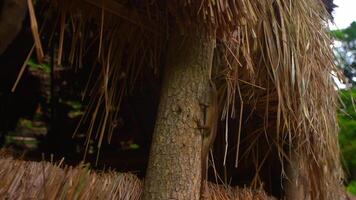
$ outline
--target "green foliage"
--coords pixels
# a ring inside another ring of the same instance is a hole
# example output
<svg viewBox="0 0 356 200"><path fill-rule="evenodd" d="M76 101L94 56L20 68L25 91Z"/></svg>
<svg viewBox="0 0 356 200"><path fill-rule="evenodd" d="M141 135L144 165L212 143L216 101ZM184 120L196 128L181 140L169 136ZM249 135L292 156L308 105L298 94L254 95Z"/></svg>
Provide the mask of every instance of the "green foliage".
<svg viewBox="0 0 356 200"><path fill-rule="evenodd" d="M130 144L129 149L139 149L140 148L138 144Z"/></svg>
<svg viewBox="0 0 356 200"><path fill-rule="evenodd" d="M63 102L65 103L71 107L71 111L68 113L68 117L71 118L75 118L83 115L84 114L84 110L82 102L78 101L71 101L70 100Z"/></svg>
<svg viewBox="0 0 356 200"><path fill-rule="evenodd" d="M356 22L352 22L350 26L349 27L345 29L332 31L331 33L334 38L339 41L350 42L356 40Z"/></svg>
<svg viewBox="0 0 356 200"><path fill-rule="evenodd" d="M69 100L65 102L67 104L73 108L71 109L78 110L83 110L83 107L82 102L78 101L71 101Z"/></svg>
<svg viewBox="0 0 356 200"><path fill-rule="evenodd" d="M355 171L352 169L356 169L356 106L355 102L356 98L356 88L351 90L344 90L340 91L340 96L343 104L342 108L339 113L338 118L340 129L339 142L346 167L350 171Z"/></svg>
<svg viewBox="0 0 356 200"><path fill-rule="evenodd" d="M21 118L18 123L18 126L24 127L29 129L33 128L32 120L31 122L30 120Z"/></svg>
<svg viewBox="0 0 356 200"><path fill-rule="evenodd" d="M356 174L352 174L356 172L356 102L356 88L353 89L340 91L340 95L343 105L339 113L338 118L340 129L339 142L344 160L345 167L351 174L350 174L353 179L356 179ZM332 32L332 34L336 40L342 43L342 47L337 51L336 58L341 61L342 67L344 71L345 76L356 86L356 82L352 80L356 76L355 72L356 44L355 45L356 37L356 22L353 22L348 28L341 30L337 30ZM356 181L352 187L356 190Z"/></svg>
<svg viewBox="0 0 356 200"><path fill-rule="evenodd" d="M335 40L334 44L334 50L335 60L337 64L340 69L343 69L344 74L350 84L351 82L353 86L356 86L356 31L356 22L353 22L348 28L339 30L332 31L331 34Z"/></svg>
<svg viewBox="0 0 356 200"><path fill-rule="evenodd" d="M356 195L356 181L352 181L348 184L347 188L347 192L352 193L350 194Z"/></svg>
<svg viewBox="0 0 356 200"><path fill-rule="evenodd" d="M49 64L43 63L44 64L40 64L36 62L34 61L36 60L30 59L27 64L28 64L30 70L41 70L47 73L50 73L50 68L51 68Z"/></svg>

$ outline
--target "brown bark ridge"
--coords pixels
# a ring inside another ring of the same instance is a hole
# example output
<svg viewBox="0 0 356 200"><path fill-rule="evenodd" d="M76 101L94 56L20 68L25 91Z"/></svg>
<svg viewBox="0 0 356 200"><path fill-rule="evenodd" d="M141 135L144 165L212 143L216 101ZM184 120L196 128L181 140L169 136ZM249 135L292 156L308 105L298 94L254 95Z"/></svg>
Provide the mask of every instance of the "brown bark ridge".
<svg viewBox="0 0 356 200"><path fill-rule="evenodd" d="M169 199L196 200L200 199L200 194L202 179L202 149L204 140L207 139L204 135L207 131L209 127L202 127L206 114L206 106L211 105L212 93L210 75L215 44L215 39L203 36L196 32L184 36L176 32L172 32L169 39L168 46L168 57L164 75L161 96L151 148L149 162L144 185L143 199L148 200L165 200Z"/></svg>
<svg viewBox="0 0 356 200"><path fill-rule="evenodd" d="M284 184L285 188L285 199L292 200L311 200L310 191L311 187L308 182L306 178L306 173L305 173L307 169L303 168L305 167L302 163L306 162L299 156L294 153L291 158L291 160L286 171L287 179Z"/></svg>
<svg viewBox="0 0 356 200"><path fill-rule="evenodd" d="M21 29L22 25L22 23L26 15L27 11L27 1L25 0L4 0L2 7L0 11L0 55L5 51L8 46L15 38Z"/></svg>

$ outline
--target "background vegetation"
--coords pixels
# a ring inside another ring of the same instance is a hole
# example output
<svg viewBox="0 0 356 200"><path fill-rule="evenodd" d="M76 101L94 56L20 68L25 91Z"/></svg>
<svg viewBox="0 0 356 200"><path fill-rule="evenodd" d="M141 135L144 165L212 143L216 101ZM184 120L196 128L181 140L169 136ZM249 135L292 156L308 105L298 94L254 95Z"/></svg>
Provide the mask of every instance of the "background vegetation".
<svg viewBox="0 0 356 200"><path fill-rule="evenodd" d="M353 22L348 28L334 31L332 33L335 39L335 51L336 61L340 69L344 73L346 80L346 89L340 90L340 96L342 104L338 117L340 129L339 141L343 157L344 167L347 174L347 191L355 195L356 195L356 102L355 104L356 98L356 22Z"/></svg>

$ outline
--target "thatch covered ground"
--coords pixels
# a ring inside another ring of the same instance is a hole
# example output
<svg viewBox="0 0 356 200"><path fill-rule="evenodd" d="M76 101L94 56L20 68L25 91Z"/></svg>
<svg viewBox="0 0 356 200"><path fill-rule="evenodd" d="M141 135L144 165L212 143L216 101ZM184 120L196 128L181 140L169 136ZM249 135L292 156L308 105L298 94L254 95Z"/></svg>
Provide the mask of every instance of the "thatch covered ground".
<svg viewBox="0 0 356 200"><path fill-rule="evenodd" d="M64 166L63 163L52 164L48 162L30 162L15 160L11 158L0 158L0 199L15 199L19 200L26 199L94 199L98 200L105 199L117 199L134 200L141 199L142 189L143 183L136 176L128 173L118 173L114 172L98 173L90 170L88 166L82 165L75 167ZM273 200L262 191L253 191L249 189L244 189L234 188L227 186L219 186L215 184L209 184L209 189L210 197L207 199L216 200L226 200L230 199L243 200Z"/></svg>

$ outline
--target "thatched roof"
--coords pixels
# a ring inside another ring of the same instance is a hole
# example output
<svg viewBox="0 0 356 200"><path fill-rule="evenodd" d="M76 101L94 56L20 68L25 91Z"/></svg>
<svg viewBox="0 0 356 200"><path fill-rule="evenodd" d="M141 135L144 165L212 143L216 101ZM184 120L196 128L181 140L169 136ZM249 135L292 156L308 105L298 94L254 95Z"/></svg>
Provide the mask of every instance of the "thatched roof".
<svg viewBox="0 0 356 200"><path fill-rule="evenodd" d="M131 200L137 200L141 199L142 189L143 184L137 177L131 174L114 172L98 173L91 171L88 166L82 165L75 167L66 166L61 163L53 164L46 162L28 162L16 160L9 158L0 158L0 199L15 199L19 200L26 199L89 199L102 200L106 199ZM209 199L214 200L227 200L231 199L238 200L273 200L262 191L257 190L233 188L228 186L220 186L213 184L209 184Z"/></svg>
<svg viewBox="0 0 356 200"><path fill-rule="evenodd" d="M336 191L341 185L343 175L340 164L337 137L338 130L336 119L337 96L331 76L332 72L336 71L330 46L331 42L326 29L326 19L330 18L320 0L283 1L279 0L259 0L223 1L203 0L199 1L183 0L162 1L158 0L150 1L79 0L69 1L58 0L55 9L59 8L59 16L60 29L58 61L60 65L63 48L71 49L64 54L64 61L82 68L82 58L89 49L97 49L97 57L93 58L94 65L101 67L100 74L94 77L95 85L86 91L92 100L89 105L86 120L89 127L88 138L98 138L99 148L106 135L111 138L123 95L127 94L135 81L140 78L145 68L151 68L158 77L165 60L166 45L170 31L180 31L184 34L196 26L204 27L207 35L216 31L217 47L215 51L215 69L221 103L220 107L222 120L228 122L230 118L237 118L236 124L227 123L228 133L240 137L243 131L249 139L248 146L239 152L239 144L234 144L236 148L236 163L241 157L241 153L258 158L257 170L264 162L270 149L276 149L282 166L287 165L293 153L306 159L305 163L293 164L307 166L306 179L310 182L311 190L315 191L314 195L320 199L335 199ZM254 131L248 132L243 128L248 123L253 123ZM65 32L71 32L71 41L65 42L64 37ZM259 122L251 121L250 115L255 115ZM250 113L243 119L243 113L246 109ZM263 150L259 149L261 142L266 144ZM172 20L178 29L172 30ZM302 166L292 166L298 169Z"/></svg>

